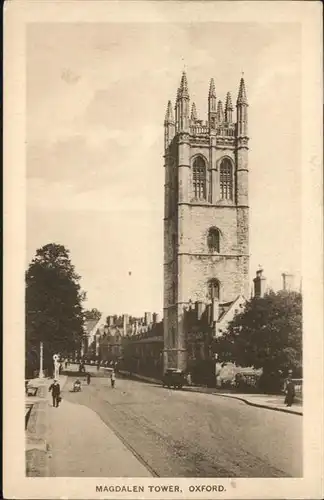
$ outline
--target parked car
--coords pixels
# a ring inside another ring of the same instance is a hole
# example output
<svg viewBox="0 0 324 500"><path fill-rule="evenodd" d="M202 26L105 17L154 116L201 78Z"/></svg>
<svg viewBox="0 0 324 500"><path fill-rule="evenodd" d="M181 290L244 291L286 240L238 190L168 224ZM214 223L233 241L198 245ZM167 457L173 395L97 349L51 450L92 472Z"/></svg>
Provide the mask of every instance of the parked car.
<svg viewBox="0 0 324 500"><path fill-rule="evenodd" d="M181 389L186 383L185 373L181 370L172 368L170 368L165 371L162 381L162 383L163 387L167 386L165 387L172 388L170 387Z"/></svg>

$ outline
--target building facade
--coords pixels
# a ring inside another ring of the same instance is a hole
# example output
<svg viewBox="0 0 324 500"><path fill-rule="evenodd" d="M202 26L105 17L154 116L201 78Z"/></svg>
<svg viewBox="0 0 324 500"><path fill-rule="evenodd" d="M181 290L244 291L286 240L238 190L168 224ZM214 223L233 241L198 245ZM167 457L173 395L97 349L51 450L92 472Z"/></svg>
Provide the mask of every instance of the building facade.
<svg viewBox="0 0 324 500"><path fill-rule="evenodd" d="M221 303L233 302L238 296L248 296L249 282L248 273L249 269L248 168L248 105L244 80L241 78L236 106L236 119L234 119L231 94L227 93L224 109L221 100L217 101L214 80L210 82L208 98L208 121L199 120L194 102L191 108L186 74L183 72L175 103L175 115L169 100L164 124L165 155L164 260L164 367L177 367L186 370L188 361L187 342L187 329L185 323L185 312L191 302L211 303L215 300Z"/></svg>

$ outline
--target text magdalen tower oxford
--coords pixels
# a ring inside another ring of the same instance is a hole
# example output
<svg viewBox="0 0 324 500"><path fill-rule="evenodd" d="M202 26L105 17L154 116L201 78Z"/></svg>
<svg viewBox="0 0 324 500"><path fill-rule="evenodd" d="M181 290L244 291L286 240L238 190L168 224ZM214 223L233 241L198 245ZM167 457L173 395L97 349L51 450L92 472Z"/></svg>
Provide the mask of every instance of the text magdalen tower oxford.
<svg viewBox="0 0 324 500"><path fill-rule="evenodd" d="M169 100L164 123L165 135L165 206L164 229L164 366L186 369L186 334L184 322L184 311L190 302L200 301L206 303L214 299L224 302L233 301L239 294L248 297L249 240L248 199L248 106L244 79L241 78L236 106L236 122L234 116L231 94L227 93L224 107L221 101L217 101L214 80L210 82L208 98L208 121L200 121L195 102L191 107L186 74L183 73L177 94L174 112Z"/></svg>

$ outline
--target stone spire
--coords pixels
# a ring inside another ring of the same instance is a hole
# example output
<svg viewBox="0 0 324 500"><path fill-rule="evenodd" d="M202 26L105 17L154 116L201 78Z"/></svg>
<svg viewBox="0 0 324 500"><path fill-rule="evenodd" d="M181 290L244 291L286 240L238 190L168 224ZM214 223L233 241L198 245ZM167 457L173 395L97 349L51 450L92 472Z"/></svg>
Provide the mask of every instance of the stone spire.
<svg viewBox="0 0 324 500"><path fill-rule="evenodd" d="M216 93L214 80L212 77L210 81L209 94L209 98L215 98L216 100Z"/></svg>
<svg viewBox="0 0 324 500"><path fill-rule="evenodd" d="M239 92L238 91L237 105L248 105L246 94L246 92L244 78L242 77L240 81Z"/></svg>
<svg viewBox="0 0 324 500"><path fill-rule="evenodd" d="M208 121L210 125L211 129L216 127L216 107L217 103L216 98L216 93L214 80L215 79L211 78L210 82L208 98Z"/></svg>
<svg viewBox="0 0 324 500"><path fill-rule="evenodd" d="M195 103L193 101L191 111L191 119L194 123L197 119L197 112Z"/></svg>
<svg viewBox="0 0 324 500"><path fill-rule="evenodd" d="M225 112L225 120L227 123L231 123L232 122L232 118L233 106L230 92L228 92L226 97Z"/></svg>
<svg viewBox="0 0 324 500"><path fill-rule="evenodd" d="M242 77L240 81L239 89L236 106L237 110L237 137L247 137L248 133L248 104L247 100L246 93L244 78Z"/></svg>
<svg viewBox="0 0 324 500"><path fill-rule="evenodd" d="M172 105L171 101L169 99L168 103L165 118L165 124L174 124L174 118L173 114Z"/></svg>
<svg viewBox="0 0 324 500"><path fill-rule="evenodd" d="M164 122L164 141L165 151L166 151L172 140L175 134L175 123L173 114L172 105L171 101L169 99L168 103Z"/></svg>
<svg viewBox="0 0 324 500"><path fill-rule="evenodd" d="M179 89L179 98L182 99L189 99L188 85L187 78L185 71L183 71Z"/></svg>
<svg viewBox="0 0 324 500"><path fill-rule="evenodd" d="M177 127L177 131L188 132L189 130L189 97L187 77L185 71L183 71L177 97L177 105L176 107L177 111L176 115Z"/></svg>
<svg viewBox="0 0 324 500"><path fill-rule="evenodd" d="M217 119L218 123L222 123L224 121L224 117L222 101L220 100L218 101L217 110Z"/></svg>

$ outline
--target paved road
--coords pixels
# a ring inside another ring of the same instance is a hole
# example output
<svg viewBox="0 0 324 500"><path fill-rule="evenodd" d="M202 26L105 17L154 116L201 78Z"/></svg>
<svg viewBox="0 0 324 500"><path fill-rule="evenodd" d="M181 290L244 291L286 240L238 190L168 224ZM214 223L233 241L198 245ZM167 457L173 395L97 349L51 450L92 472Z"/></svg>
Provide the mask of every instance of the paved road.
<svg viewBox="0 0 324 500"><path fill-rule="evenodd" d="M239 401L207 394L171 390L139 381L123 379L117 379L115 389L111 389L109 378L97 377L95 372L89 387L84 381L82 393L70 393L74 377L70 376L64 390L64 398L71 402L87 406L95 411L107 425L111 427L155 475L162 477L300 477L302 473L302 417L260 408L251 407Z"/></svg>

